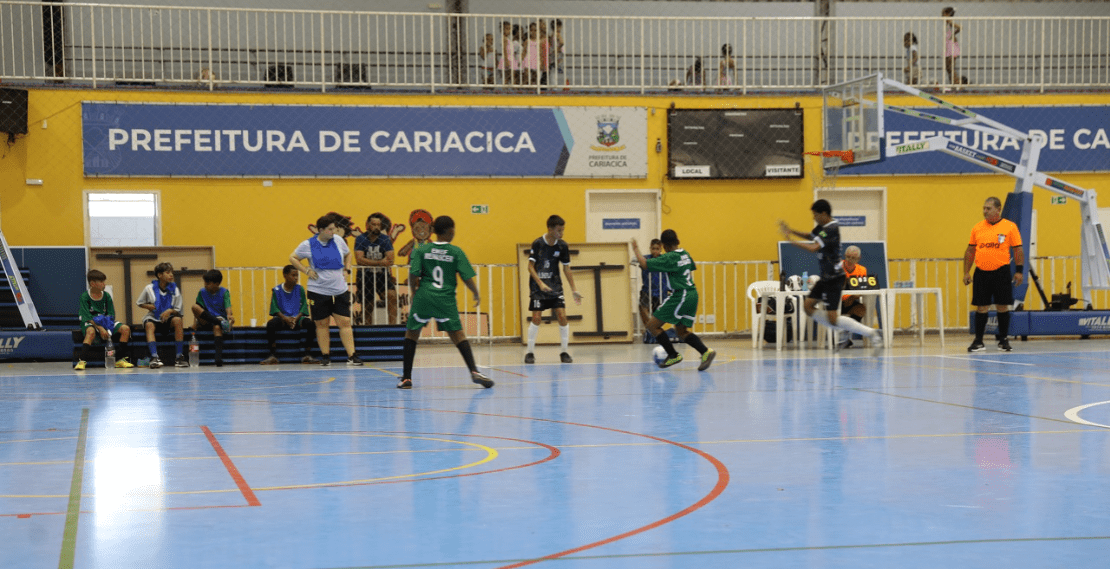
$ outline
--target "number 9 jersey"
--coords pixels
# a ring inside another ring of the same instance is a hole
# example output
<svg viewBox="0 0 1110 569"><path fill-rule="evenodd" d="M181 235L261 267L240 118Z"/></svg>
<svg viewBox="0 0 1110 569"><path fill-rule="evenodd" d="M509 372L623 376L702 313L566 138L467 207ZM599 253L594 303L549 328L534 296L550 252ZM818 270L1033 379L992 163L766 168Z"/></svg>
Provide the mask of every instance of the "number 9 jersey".
<svg viewBox="0 0 1110 569"><path fill-rule="evenodd" d="M419 287L414 294L410 318L415 318L423 324L433 318L442 323L448 320L458 321L458 310L456 301L457 275L465 281L477 275L462 249L450 243L432 242L418 246L410 256L410 278L415 277L419 278Z"/></svg>

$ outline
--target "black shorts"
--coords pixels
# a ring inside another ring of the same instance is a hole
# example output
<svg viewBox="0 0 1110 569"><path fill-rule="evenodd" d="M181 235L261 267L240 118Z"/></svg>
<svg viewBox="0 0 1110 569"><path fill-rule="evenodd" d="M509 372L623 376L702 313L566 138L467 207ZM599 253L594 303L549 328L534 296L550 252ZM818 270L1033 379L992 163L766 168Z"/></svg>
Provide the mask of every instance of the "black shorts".
<svg viewBox="0 0 1110 569"><path fill-rule="evenodd" d="M565 301L562 295L557 297L547 298L543 298L531 297L529 304L529 310L533 312L541 312L550 309L561 309L565 308Z"/></svg>
<svg viewBox="0 0 1110 569"><path fill-rule="evenodd" d="M1009 264L992 271L976 269L973 276L972 306L988 306L992 304L1007 306L1013 304L1013 289L1011 272Z"/></svg>
<svg viewBox="0 0 1110 569"><path fill-rule="evenodd" d="M311 318L315 321L324 320L333 315L346 317L350 317L351 294L348 290L341 294L332 296L320 294L308 291L307 295L310 308Z"/></svg>
<svg viewBox="0 0 1110 569"><path fill-rule="evenodd" d="M173 323L174 319L181 319L181 316L173 316L167 321L162 321L160 320L154 321L154 327L155 335L163 335L168 336L174 334L174 330ZM144 329L145 327L145 322L149 322L149 320L144 322ZM148 341L152 341L149 338Z"/></svg>
<svg viewBox="0 0 1110 569"><path fill-rule="evenodd" d="M357 302L368 303L373 301L375 291L379 299L386 299L386 290L396 290L396 281L388 271L384 269L360 269L356 281L358 296Z"/></svg>
<svg viewBox="0 0 1110 569"><path fill-rule="evenodd" d="M195 324L195 329L198 331L209 331L213 330L216 326L210 322L202 319L198 319Z"/></svg>
<svg viewBox="0 0 1110 569"><path fill-rule="evenodd" d="M843 289L846 283L846 275L841 276L830 279L824 277L820 278L810 291L808 298L816 299L822 302L826 305L826 310L830 311L839 309L842 298Z"/></svg>
<svg viewBox="0 0 1110 569"><path fill-rule="evenodd" d="M652 312L658 309L662 302L662 298L659 296L652 296L646 291L642 290L640 293L640 298L639 300L640 306Z"/></svg>

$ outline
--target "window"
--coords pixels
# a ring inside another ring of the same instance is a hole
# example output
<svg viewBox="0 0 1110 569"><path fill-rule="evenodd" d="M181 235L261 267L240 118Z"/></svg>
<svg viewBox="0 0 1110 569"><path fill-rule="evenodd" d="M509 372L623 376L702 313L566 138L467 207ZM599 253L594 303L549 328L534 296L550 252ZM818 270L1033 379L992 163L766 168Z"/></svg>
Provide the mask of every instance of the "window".
<svg viewBox="0 0 1110 569"><path fill-rule="evenodd" d="M158 246L159 238L159 206L157 193L131 192L116 192L112 193L86 192L86 207L88 218L88 246L93 247Z"/></svg>

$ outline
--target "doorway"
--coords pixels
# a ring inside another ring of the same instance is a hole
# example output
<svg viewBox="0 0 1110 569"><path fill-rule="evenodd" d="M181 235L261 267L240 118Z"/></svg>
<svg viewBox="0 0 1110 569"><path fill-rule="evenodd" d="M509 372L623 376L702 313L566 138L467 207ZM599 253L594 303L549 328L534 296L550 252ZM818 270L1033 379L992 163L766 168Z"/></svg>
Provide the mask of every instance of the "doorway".
<svg viewBox="0 0 1110 569"><path fill-rule="evenodd" d="M586 241L591 243L606 242L629 242L633 237L641 244L641 250L646 251L651 239L657 238L661 231L661 194L659 190L586 190Z"/></svg>
<svg viewBox="0 0 1110 569"><path fill-rule="evenodd" d="M833 216L839 222L842 241L886 241L887 230L886 225L887 200L885 187L867 187L863 188L820 188L815 191L815 199L827 199L832 206Z"/></svg>

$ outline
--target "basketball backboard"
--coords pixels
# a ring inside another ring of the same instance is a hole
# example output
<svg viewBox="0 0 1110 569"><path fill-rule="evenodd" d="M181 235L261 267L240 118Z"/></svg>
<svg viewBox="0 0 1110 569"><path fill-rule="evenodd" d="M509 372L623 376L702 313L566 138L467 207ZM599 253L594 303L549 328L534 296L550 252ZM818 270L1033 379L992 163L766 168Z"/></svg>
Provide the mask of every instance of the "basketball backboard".
<svg viewBox="0 0 1110 569"><path fill-rule="evenodd" d="M853 151L855 164L877 162L883 159L885 134L883 120L883 82L881 74L875 74L823 88L823 151ZM825 157L825 168L831 168L841 166L837 157Z"/></svg>

